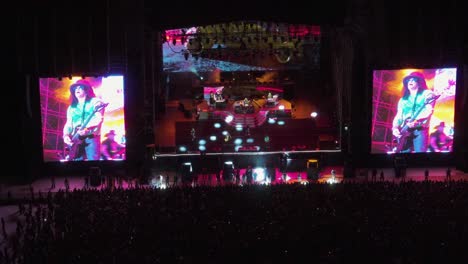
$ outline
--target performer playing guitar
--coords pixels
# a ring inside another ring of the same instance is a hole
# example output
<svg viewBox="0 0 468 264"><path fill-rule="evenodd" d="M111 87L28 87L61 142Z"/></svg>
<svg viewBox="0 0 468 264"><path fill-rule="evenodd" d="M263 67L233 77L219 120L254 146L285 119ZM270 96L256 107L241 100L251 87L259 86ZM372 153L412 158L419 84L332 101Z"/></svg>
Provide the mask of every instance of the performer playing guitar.
<svg viewBox="0 0 468 264"><path fill-rule="evenodd" d="M404 96L399 100L397 113L393 120L393 134L396 138L397 144L394 150L395 153L415 151L413 152L426 152L428 145L429 129L430 119L433 113L435 102L441 95L435 95L432 91L428 89L423 75L419 72L414 72L403 79L404 89Z"/></svg>
<svg viewBox="0 0 468 264"><path fill-rule="evenodd" d="M95 106L93 111L84 122L82 125L78 125L75 129L73 133L69 135L70 141L64 142L67 144L69 152L68 151L67 160L76 160L79 155L79 149L86 139L87 138L93 138L95 137L100 138L90 132L94 129L92 127L88 127L89 123L96 113L100 112L103 109L109 104L107 103L102 103Z"/></svg>
<svg viewBox="0 0 468 264"><path fill-rule="evenodd" d="M100 136L101 126L103 121L104 109L108 104L104 103L94 95L94 92L91 86L86 80L83 79L78 81L70 86L71 99L71 103L67 110L67 119L63 129L63 139L69 154L66 156L66 160L100 160Z"/></svg>

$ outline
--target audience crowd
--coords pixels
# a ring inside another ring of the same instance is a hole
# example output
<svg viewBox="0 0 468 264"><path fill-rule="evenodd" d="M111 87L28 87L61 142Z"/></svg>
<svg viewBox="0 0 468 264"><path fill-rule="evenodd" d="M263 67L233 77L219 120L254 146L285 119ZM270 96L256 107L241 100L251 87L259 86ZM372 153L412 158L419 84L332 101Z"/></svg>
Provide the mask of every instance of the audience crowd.
<svg viewBox="0 0 468 264"><path fill-rule="evenodd" d="M466 263L468 253L466 249L468 232L468 182L463 181L423 182L405 181L397 183L381 181L377 182L345 182L336 184L316 183L306 184L249 185L239 186L235 185L184 187L157 189L146 187L106 189L61 190L18 202L18 212L21 217L13 234L6 234L3 221L1 238L5 245L0 254L0 263L245 263L334 263L374 261L378 263Z"/></svg>

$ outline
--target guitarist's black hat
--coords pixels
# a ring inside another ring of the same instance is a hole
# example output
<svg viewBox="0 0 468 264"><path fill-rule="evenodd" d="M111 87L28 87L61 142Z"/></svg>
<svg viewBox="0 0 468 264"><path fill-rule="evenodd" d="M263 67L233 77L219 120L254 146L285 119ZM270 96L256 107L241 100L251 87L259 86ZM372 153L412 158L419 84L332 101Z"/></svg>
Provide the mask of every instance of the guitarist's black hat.
<svg viewBox="0 0 468 264"><path fill-rule="evenodd" d="M418 79L418 83L420 84L421 88L426 89L427 89L427 86L424 75L420 72L415 71L415 72L410 73L410 74L403 78L403 83L404 83L406 87L406 85L408 82L410 78L414 78Z"/></svg>
<svg viewBox="0 0 468 264"><path fill-rule="evenodd" d="M80 79L70 86L70 92L73 93L77 87L81 87L86 91L88 91L92 89L92 87L90 83L86 80L82 79Z"/></svg>

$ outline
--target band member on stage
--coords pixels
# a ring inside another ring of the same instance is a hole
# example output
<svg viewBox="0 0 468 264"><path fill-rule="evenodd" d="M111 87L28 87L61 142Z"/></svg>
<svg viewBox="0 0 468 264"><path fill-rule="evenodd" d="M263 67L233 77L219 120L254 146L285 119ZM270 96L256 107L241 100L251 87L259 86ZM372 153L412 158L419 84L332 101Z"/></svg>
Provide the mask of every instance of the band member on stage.
<svg viewBox="0 0 468 264"><path fill-rule="evenodd" d="M231 136L229 132L227 130L224 134L224 142L229 142L231 138Z"/></svg>
<svg viewBox="0 0 468 264"><path fill-rule="evenodd" d="M90 83L83 79L81 79L70 86L70 95L71 103L67 109L66 122L63 128L63 138L64 142L68 147L68 160L100 160L100 141L101 127L103 122L104 108L106 104L96 97Z"/></svg>
<svg viewBox="0 0 468 264"><path fill-rule="evenodd" d="M248 106L250 102L248 98L245 98L243 102L243 106L246 107Z"/></svg>
<svg viewBox="0 0 468 264"><path fill-rule="evenodd" d="M215 101L218 102L224 102L224 98L222 94L220 94L222 93L217 91L214 95Z"/></svg>
<svg viewBox="0 0 468 264"><path fill-rule="evenodd" d="M190 133L191 135L192 141L195 141L196 137L196 132L195 128L192 128Z"/></svg>
<svg viewBox="0 0 468 264"><path fill-rule="evenodd" d="M428 147L429 128L430 120L434 110L435 100L437 98L432 91L428 89L425 79L422 73L418 72L413 72L403 79L403 95L398 102L397 113L393 120L393 127L392 131L394 136L398 139L398 147L396 152L426 152Z"/></svg>
<svg viewBox="0 0 468 264"><path fill-rule="evenodd" d="M215 96L213 92L210 92L210 96L209 101L210 106L214 106L216 101Z"/></svg>

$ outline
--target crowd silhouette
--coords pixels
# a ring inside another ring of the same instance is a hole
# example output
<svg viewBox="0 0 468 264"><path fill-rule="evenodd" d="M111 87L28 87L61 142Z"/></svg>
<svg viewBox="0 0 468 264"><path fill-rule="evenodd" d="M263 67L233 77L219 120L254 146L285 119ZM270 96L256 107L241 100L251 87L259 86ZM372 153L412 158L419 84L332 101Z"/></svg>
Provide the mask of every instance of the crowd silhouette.
<svg viewBox="0 0 468 264"><path fill-rule="evenodd" d="M21 217L13 234L6 234L4 224L2 238L4 247L0 255L0 263L236 263L240 262L251 263L341 263L347 261L377 261L381 263L398 263L459 262L467 257L466 245L468 232L468 191L468 181L429 181L392 181L299 184L279 184L267 186L254 184L241 186L232 185L184 187L178 186L166 189L157 189L148 187L60 190L56 193L40 194L25 200L9 200L13 204L18 204L18 213Z"/></svg>

